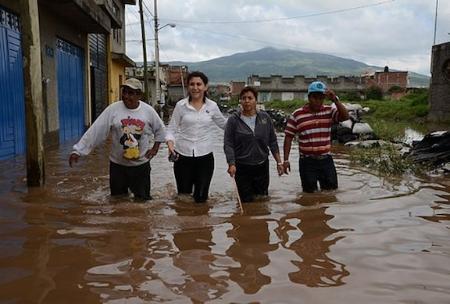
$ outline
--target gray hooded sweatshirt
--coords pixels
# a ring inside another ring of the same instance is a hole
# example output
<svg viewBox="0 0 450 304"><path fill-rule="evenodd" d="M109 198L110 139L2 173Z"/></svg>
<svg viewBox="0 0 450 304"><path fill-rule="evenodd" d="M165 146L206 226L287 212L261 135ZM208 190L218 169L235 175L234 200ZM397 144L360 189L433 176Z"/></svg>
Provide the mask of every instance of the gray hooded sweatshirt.
<svg viewBox="0 0 450 304"><path fill-rule="evenodd" d="M224 150L227 162L229 165L233 165L237 163L248 165L257 165L262 163L267 160L269 153L269 148L272 154L279 153L279 149L273 123L270 117L266 112L262 111L257 112L256 117L255 131L253 132L249 126L240 118L241 112L238 111L229 117L225 128L224 141Z"/></svg>

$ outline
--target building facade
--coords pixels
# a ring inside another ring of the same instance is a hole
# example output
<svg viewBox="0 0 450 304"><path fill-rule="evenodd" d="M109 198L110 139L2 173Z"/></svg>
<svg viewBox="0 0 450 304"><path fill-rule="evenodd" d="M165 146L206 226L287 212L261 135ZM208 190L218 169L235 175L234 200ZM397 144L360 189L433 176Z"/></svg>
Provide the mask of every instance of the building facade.
<svg viewBox="0 0 450 304"><path fill-rule="evenodd" d="M129 0L127 1L119 1L116 4L118 12L119 12L118 17L120 20L121 27L113 28L109 36L109 44L108 46L110 51L108 53L109 57L108 59L109 69L108 79L109 103L116 101L121 99L120 87L126 79L125 71L127 67L132 67L136 66L135 62L126 55L125 34L125 5L135 5L137 0Z"/></svg>
<svg viewBox="0 0 450 304"><path fill-rule="evenodd" d="M361 77L353 76L348 77L346 76L333 77L323 76L318 76L314 78L301 75L287 77L279 75L264 76L254 75L248 76L247 85L255 87L258 91L258 102L264 102L276 100L287 101L297 99L307 99L307 90L310 83L317 80L321 81L327 84L329 87L337 92L349 92L354 91L359 92L364 89L364 84Z"/></svg>
<svg viewBox="0 0 450 304"><path fill-rule="evenodd" d="M189 72L187 66L168 66L166 71L167 77L166 75L167 85L166 83L167 91L167 104L171 105L175 105L177 101L187 96L187 77Z"/></svg>
<svg viewBox="0 0 450 304"><path fill-rule="evenodd" d="M91 59L89 37L90 33L109 36L112 28L116 23L107 12L104 7L93 0L70 0L64 1L42 0L36 0L38 5L39 28L35 29L40 39L41 52L44 138L45 145L76 141L83 133L86 127L92 122L91 78L90 63ZM0 60L4 66L11 66L7 69L0 69L0 85L3 97L0 112L9 111L8 116L15 119L5 120L1 117L0 128L6 130L12 130L7 137L0 137L0 159L10 158L24 153L25 148L24 111L24 102L23 93L25 88L23 83L21 37L22 8L20 2L15 0L0 0L0 45L8 45L8 49L3 49L0 53ZM118 1L123 4L135 4L135 1ZM10 83L15 83L14 88Z"/></svg>

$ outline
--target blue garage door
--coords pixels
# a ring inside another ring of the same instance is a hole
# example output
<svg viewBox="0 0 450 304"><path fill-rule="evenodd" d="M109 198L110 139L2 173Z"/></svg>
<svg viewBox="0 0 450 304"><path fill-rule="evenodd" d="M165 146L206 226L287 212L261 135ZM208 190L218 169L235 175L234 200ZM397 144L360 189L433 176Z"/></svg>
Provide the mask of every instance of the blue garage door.
<svg viewBox="0 0 450 304"><path fill-rule="evenodd" d="M25 121L24 98L24 86L20 26L18 16L6 11L0 7L0 106L0 159L7 159L25 153Z"/></svg>
<svg viewBox="0 0 450 304"><path fill-rule="evenodd" d="M84 62L82 49L59 38L57 44L57 79L59 107L59 123L60 127L59 136L60 143L77 139L84 133L84 79L83 68Z"/></svg>

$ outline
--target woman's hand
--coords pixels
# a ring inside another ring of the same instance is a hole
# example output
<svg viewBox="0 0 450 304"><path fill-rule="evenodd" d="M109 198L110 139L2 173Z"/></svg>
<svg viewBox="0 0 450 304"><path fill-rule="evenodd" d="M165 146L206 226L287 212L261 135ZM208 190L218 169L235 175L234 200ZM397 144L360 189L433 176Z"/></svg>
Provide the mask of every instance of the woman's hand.
<svg viewBox="0 0 450 304"><path fill-rule="evenodd" d="M229 173L230 177L234 178L236 171L236 166L234 165L229 165L227 172Z"/></svg>
<svg viewBox="0 0 450 304"><path fill-rule="evenodd" d="M277 163L277 168L278 174L279 176L283 175L284 171L284 168L283 163Z"/></svg>
<svg viewBox="0 0 450 304"><path fill-rule="evenodd" d="M170 140L166 142L168 147L169 155L174 154L176 154L174 146L174 142L171 140Z"/></svg>
<svg viewBox="0 0 450 304"><path fill-rule="evenodd" d="M288 175L291 170L290 166L290 162L288 161L284 161L283 164L283 169L284 173Z"/></svg>

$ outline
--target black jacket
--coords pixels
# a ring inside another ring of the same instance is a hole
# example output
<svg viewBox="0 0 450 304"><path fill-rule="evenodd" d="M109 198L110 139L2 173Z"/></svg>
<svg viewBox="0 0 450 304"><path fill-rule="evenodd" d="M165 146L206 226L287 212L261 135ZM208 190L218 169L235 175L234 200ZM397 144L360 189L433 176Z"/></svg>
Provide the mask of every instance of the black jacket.
<svg viewBox="0 0 450 304"><path fill-rule="evenodd" d="M249 165L257 165L267 160L269 153L269 148L272 154L279 153L279 149L273 123L269 115L263 111L257 112L254 134L250 128L240 117L241 113L238 112L229 117L225 128L224 141L224 150L228 164L235 164L237 163Z"/></svg>

